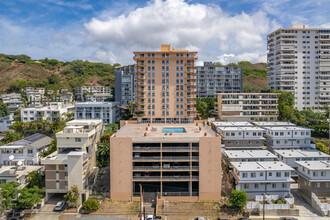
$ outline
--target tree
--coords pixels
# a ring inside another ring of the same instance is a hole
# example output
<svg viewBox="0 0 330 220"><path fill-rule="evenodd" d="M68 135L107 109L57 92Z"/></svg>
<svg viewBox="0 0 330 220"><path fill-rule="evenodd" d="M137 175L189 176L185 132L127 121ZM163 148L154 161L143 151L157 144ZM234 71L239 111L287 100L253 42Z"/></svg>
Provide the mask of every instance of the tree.
<svg viewBox="0 0 330 220"><path fill-rule="evenodd" d="M3 135L3 141L5 144L16 141L17 140L21 139L21 138L20 134L16 132L11 130L8 130L4 132Z"/></svg>
<svg viewBox="0 0 330 220"><path fill-rule="evenodd" d="M100 167L104 167L108 165L109 165L110 153L110 145L108 140L104 140L101 144L98 145L98 150L97 165Z"/></svg>
<svg viewBox="0 0 330 220"><path fill-rule="evenodd" d="M30 189L32 187L38 186L36 187L40 188L43 188L44 186L44 177L41 172L37 171L33 171L29 173L26 180L29 184Z"/></svg>
<svg viewBox="0 0 330 220"><path fill-rule="evenodd" d="M328 147L324 144L320 142L318 143L316 143L316 149L320 151L328 154Z"/></svg>
<svg viewBox="0 0 330 220"><path fill-rule="evenodd" d="M10 182L2 184L2 185L0 189L0 211L8 210L12 208L13 206L13 201L17 196L18 192L17 188L19 185L19 183L15 181L11 182Z"/></svg>
<svg viewBox="0 0 330 220"><path fill-rule="evenodd" d="M209 112L208 106L207 103L199 99L197 99L196 102L196 109L199 114L201 114L202 117L205 118L208 116Z"/></svg>
<svg viewBox="0 0 330 220"><path fill-rule="evenodd" d="M59 82L59 77L55 74L51 74L48 78L49 83L52 84L58 84Z"/></svg>
<svg viewBox="0 0 330 220"><path fill-rule="evenodd" d="M46 151L43 151L39 154L43 157L45 157L49 155L57 150L57 142L55 138L54 140L52 140L49 147Z"/></svg>
<svg viewBox="0 0 330 220"><path fill-rule="evenodd" d="M233 207L238 208L241 212L246 205L248 200L248 198L245 191L240 191L233 189L231 195L229 196L229 200Z"/></svg>
<svg viewBox="0 0 330 220"><path fill-rule="evenodd" d="M69 207L77 207L77 202L79 198L79 190L77 186L76 185L72 185L74 186L71 186L71 191L70 189L67 193L64 197L64 198L68 203Z"/></svg>
<svg viewBox="0 0 330 220"><path fill-rule="evenodd" d="M41 198L43 198L45 193L43 189L38 188L38 186L34 186L33 188L28 188L26 187L21 190L20 189L20 194L17 200L17 206L18 208L29 209L33 207L36 204L40 202L41 202Z"/></svg>
<svg viewBox="0 0 330 220"><path fill-rule="evenodd" d="M90 199L86 200L83 204L82 209L86 211L97 211L99 208L99 202L98 204L97 200L93 199Z"/></svg>
<svg viewBox="0 0 330 220"><path fill-rule="evenodd" d="M0 103L0 117L4 117L9 115L10 113L8 108L6 104L1 102Z"/></svg>
<svg viewBox="0 0 330 220"><path fill-rule="evenodd" d="M136 111L136 108L137 106L134 101L129 101L127 106L128 112L129 110L129 114L132 118L133 117Z"/></svg>

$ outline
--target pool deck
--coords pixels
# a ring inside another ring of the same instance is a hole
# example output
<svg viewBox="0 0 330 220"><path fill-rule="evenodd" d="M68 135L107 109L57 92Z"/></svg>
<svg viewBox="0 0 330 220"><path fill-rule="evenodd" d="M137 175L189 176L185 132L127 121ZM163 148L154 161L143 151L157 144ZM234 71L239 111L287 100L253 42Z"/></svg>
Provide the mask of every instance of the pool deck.
<svg viewBox="0 0 330 220"><path fill-rule="evenodd" d="M200 137L204 137L206 132L206 136L211 137L215 137L215 133L207 126L200 124L199 123L197 127L195 123L190 123L188 124L150 124L150 126L147 124L127 124L122 127L115 135L117 137L132 137L133 141L134 142L138 141L143 142L162 141L163 140L176 142L193 141L198 141ZM184 133L171 133L173 134L163 132L163 128L183 128L187 131Z"/></svg>

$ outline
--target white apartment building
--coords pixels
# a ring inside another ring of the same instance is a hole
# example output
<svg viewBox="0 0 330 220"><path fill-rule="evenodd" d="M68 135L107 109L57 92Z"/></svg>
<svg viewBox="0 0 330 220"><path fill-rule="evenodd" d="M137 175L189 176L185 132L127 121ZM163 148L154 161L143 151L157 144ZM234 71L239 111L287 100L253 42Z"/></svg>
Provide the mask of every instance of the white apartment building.
<svg viewBox="0 0 330 220"><path fill-rule="evenodd" d="M229 164L232 162L248 162L267 161L276 161L277 159L277 157L269 151L267 150L226 150L222 152L223 157L227 162Z"/></svg>
<svg viewBox="0 0 330 220"><path fill-rule="evenodd" d="M120 103L120 106L122 106L126 107L130 101L134 101L136 102L137 91L137 87L136 64L130 64L132 65L128 65L117 67L115 73L115 101ZM138 77L142 77L144 76L140 76Z"/></svg>
<svg viewBox="0 0 330 220"><path fill-rule="evenodd" d="M26 179L29 174L30 173L34 171L41 171L42 167L43 166L4 166L0 167L0 186L5 183L12 182L14 181L19 183L19 187L17 188L21 189L25 187L28 183L26 180Z"/></svg>
<svg viewBox="0 0 330 220"><path fill-rule="evenodd" d="M215 106L218 112L218 116L220 120L227 121L277 121L278 115L278 97L279 93L218 93L217 96L217 106Z"/></svg>
<svg viewBox="0 0 330 220"><path fill-rule="evenodd" d="M324 153L320 151L314 149L306 150L295 150L291 149L293 150L275 150L274 152L278 159L288 165L296 169L298 168L298 164L295 162L300 161L313 161L328 160L330 159L330 155Z"/></svg>
<svg viewBox="0 0 330 220"><path fill-rule="evenodd" d="M4 117L0 117L0 132L3 132L9 130L11 125L14 123L14 114L10 114L10 115Z"/></svg>
<svg viewBox="0 0 330 220"><path fill-rule="evenodd" d="M86 95L93 95L100 94L107 95L111 95L111 87L109 86L84 86L80 87L75 87L73 91L75 96L75 100L78 101L86 101ZM88 96L91 97L93 96Z"/></svg>
<svg viewBox="0 0 330 220"><path fill-rule="evenodd" d="M7 103L9 101L19 101L23 98L22 97L20 93L11 93L7 94L4 94L0 95L0 97L2 101L2 102Z"/></svg>
<svg viewBox="0 0 330 220"><path fill-rule="evenodd" d="M42 107L26 108L22 108L21 111L21 121L24 122L30 122L36 120L49 120L52 122L56 121L60 117L64 117L64 113L69 113L74 111L74 106L71 104L66 104L59 102L51 102L49 106Z"/></svg>
<svg viewBox="0 0 330 220"><path fill-rule="evenodd" d="M84 96L84 101L87 102L101 102L108 101L111 97L112 99L112 95L110 94L105 94L101 93L103 94L88 94Z"/></svg>
<svg viewBox="0 0 330 220"><path fill-rule="evenodd" d="M252 123L248 122L229 122L217 121L213 121L212 124L211 123L213 129L216 130L217 127L253 127L254 125Z"/></svg>
<svg viewBox="0 0 330 220"><path fill-rule="evenodd" d="M312 199L312 193L316 195L317 197L322 198L326 200L330 197L330 161L297 161L298 166L297 170L298 174L298 182L299 190L301 194L309 203Z"/></svg>
<svg viewBox="0 0 330 220"><path fill-rule="evenodd" d="M296 24L289 27L291 28L280 28L267 35L268 41L268 53L267 57L268 67L268 88L274 90L281 90L290 92L295 96L294 105L296 109L301 110L310 107L314 107L318 109L325 105L330 105L330 29L320 28L310 28L305 24Z"/></svg>
<svg viewBox="0 0 330 220"><path fill-rule="evenodd" d="M209 97L216 98L218 93L239 93L243 92L243 71L241 67L233 66L216 66L218 67L213 66L212 62L204 62L204 66L195 66L196 88L196 94L197 98L202 98Z"/></svg>
<svg viewBox="0 0 330 220"><path fill-rule="evenodd" d="M266 131L265 135L266 139L266 144L268 148L272 151L282 149L308 149L312 148L311 141L311 129L296 126L292 127L287 126L289 127L263 127Z"/></svg>
<svg viewBox="0 0 330 220"><path fill-rule="evenodd" d="M264 129L259 127L217 127L217 131L220 135L222 139L222 143L224 148L227 150L235 150L233 149L240 150L245 150L250 149L248 150L257 149L263 149L265 148L264 143L265 139L263 135L264 131Z"/></svg>
<svg viewBox="0 0 330 220"><path fill-rule="evenodd" d="M294 169L287 165L282 162L276 161L265 161L263 162L232 162L233 169L232 173L234 177L235 181L236 189L245 191L249 199L254 199L256 195L263 195L264 193L268 195L277 195L281 198L290 195L290 184L295 181L291 177L291 173Z"/></svg>
<svg viewBox="0 0 330 220"><path fill-rule="evenodd" d="M87 102L83 103L77 103L74 105L75 109L75 119L102 119L103 124L106 125L106 124L118 122L120 119L120 112L119 107L118 109L119 103L117 102Z"/></svg>
<svg viewBox="0 0 330 220"><path fill-rule="evenodd" d="M43 134L36 133L32 135L16 141L0 146L0 167L3 165L7 166L10 165L16 165L20 161L22 161L24 165L38 165L40 161L39 153L47 149L53 139Z"/></svg>
<svg viewBox="0 0 330 220"><path fill-rule="evenodd" d="M55 194L63 194L70 190L71 186L75 185L79 188L80 195L78 203L80 204L88 199L90 186L94 183L96 176L98 170L96 166L96 158L97 144L103 131L102 120L74 120L67 123L63 131L56 133L57 145L57 151L41 160L41 164L43 164L45 169L45 180L46 200Z"/></svg>

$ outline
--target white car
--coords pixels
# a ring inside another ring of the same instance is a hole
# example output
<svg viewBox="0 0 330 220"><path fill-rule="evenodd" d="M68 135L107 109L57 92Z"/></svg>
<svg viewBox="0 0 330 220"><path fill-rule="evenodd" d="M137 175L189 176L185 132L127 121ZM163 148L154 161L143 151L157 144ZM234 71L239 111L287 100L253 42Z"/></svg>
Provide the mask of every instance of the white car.
<svg viewBox="0 0 330 220"><path fill-rule="evenodd" d="M153 218L154 220L153 215L147 215L146 220L153 220Z"/></svg>

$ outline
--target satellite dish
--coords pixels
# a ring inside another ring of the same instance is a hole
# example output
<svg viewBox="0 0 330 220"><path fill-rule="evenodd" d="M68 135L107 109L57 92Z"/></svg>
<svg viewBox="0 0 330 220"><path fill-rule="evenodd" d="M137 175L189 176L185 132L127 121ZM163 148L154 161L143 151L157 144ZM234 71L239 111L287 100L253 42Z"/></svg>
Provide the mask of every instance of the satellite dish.
<svg viewBox="0 0 330 220"><path fill-rule="evenodd" d="M23 164L23 161L18 161L17 165L20 166L24 165Z"/></svg>
<svg viewBox="0 0 330 220"><path fill-rule="evenodd" d="M10 162L11 161L14 159L14 155L10 155L9 158Z"/></svg>

